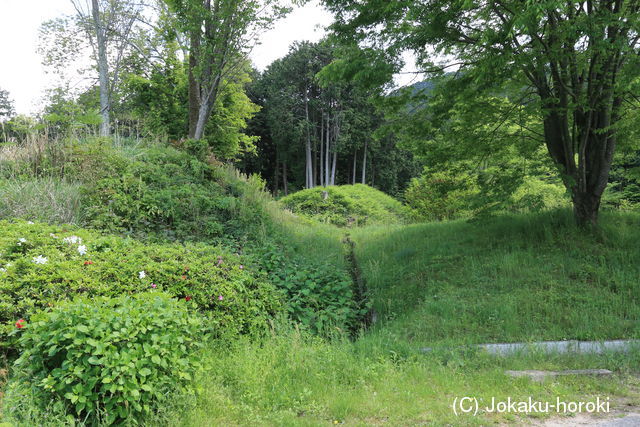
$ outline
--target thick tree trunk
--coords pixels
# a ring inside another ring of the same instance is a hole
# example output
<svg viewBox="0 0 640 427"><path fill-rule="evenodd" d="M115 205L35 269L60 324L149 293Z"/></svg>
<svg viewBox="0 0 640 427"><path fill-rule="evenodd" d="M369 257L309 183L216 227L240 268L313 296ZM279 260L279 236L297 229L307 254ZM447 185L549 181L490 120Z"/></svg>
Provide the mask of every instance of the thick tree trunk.
<svg viewBox="0 0 640 427"><path fill-rule="evenodd" d="M590 193L574 193L573 198L574 214L576 221L579 226L587 228L596 226L598 221L598 216L601 198L602 197L589 192Z"/></svg>
<svg viewBox="0 0 640 427"><path fill-rule="evenodd" d="M92 0L92 16L96 34L98 61L100 104L100 113L102 118L102 122L100 126L100 136L110 136L110 107L109 84L109 72L107 55L106 50L106 38L100 15L98 0Z"/></svg>

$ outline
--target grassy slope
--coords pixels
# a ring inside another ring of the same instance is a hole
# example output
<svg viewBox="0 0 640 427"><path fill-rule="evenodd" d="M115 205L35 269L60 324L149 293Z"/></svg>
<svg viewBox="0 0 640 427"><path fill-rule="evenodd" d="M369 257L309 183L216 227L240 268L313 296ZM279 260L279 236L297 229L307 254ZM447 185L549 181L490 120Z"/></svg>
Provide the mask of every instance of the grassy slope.
<svg viewBox="0 0 640 427"><path fill-rule="evenodd" d="M426 355L419 352L420 345L555 338L560 339L621 338L637 336L639 313L634 294L638 272L638 216L608 214L603 218L604 232L601 237L585 237L570 226L570 217L558 213L534 216L504 217L485 223L447 223L385 228L366 228L353 232L358 243L358 255L373 295L380 321L357 341L325 342L304 336L295 331L279 335L265 341L211 347L206 374L200 377L201 392L192 411L173 419L179 425L253 424L280 425L325 425L336 421L348 425L474 425L523 421L518 416L506 414L456 417L451 408L454 397L474 396L488 403L492 397L555 402L556 395L566 400L589 401L598 396L611 396L614 409L624 402L639 405L638 381L632 374L637 370L640 354L569 357L532 354L500 359L446 346ZM613 379L564 378L540 384L524 379L514 380L503 374L505 369L579 369L584 368L608 368L617 372ZM323 247L315 246L314 231L300 227L298 232L306 236L311 254L331 253L336 257L340 247L325 242ZM559 225L564 227L562 234L552 231ZM338 235L327 230L325 236Z"/></svg>
<svg viewBox="0 0 640 427"><path fill-rule="evenodd" d="M423 344L575 339L590 340L640 337L640 278L639 215L606 213L602 219L603 232L597 236L586 236L574 228L569 213L556 212L537 215L498 218L479 223L454 222L360 231L356 236L359 257L375 303L375 308L383 322L372 332L393 342L408 342L415 347Z"/></svg>

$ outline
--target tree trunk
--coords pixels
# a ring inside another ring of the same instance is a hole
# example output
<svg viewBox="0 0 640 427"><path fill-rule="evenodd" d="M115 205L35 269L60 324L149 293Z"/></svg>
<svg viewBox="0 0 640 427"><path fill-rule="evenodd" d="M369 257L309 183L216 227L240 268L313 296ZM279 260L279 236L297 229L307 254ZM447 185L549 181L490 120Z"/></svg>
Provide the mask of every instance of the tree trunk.
<svg viewBox="0 0 640 427"><path fill-rule="evenodd" d="M321 116L320 137L320 164L319 168L320 178L320 186L326 186L324 175L324 119L324 111Z"/></svg>
<svg viewBox="0 0 640 427"><path fill-rule="evenodd" d="M352 173L352 182L350 183L355 184L356 182L357 162L357 149L355 149L354 152L353 160Z"/></svg>
<svg viewBox="0 0 640 427"><path fill-rule="evenodd" d="M306 122L305 124L307 128L306 137L306 188L313 188L313 169L312 161L311 144L309 126L309 108L308 104L309 90L308 87L305 91L305 116Z"/></svg>
<svg viewBox="0 0 640 427"><path fill-rule="evenodd" d="M367 155L368 141L365 141L364 153L363 157L362 172L362 181L361 179L362 184L366 184L366 175L367 159Z"/></svg>
<svg viewBox="0 0 640 427"><path fill-rule="evenodd" d="M200 42L200 36L199 31L193 31L191 35L189 59L189 68L188 103L189 134L189 138L195 138L199 112L200 108L200 86L196 77L195 73L198 63L197 58L199 54Z"/></svg>
<svg viewBox="0 0 640 427"><path fill-rule="evenodd" d="M333 157L331 175L331 185L335 185L336 168L337 158L337 150L334 150Z"/></svg>
<svg viewBox="0 0 640 427"><path fill-rule="evenodd" d="M325 137L326 144L325 145L325 186L328 186L330 183L330 175L329 177L330 170L330 166L329 161L330 157L329 152L330 154L330 115L327 115L327 120L326 124Z"/></svg>
<svg viewBox="0 0 640 427"><path fill-rule="evenodd" d="M279 152L276 145L276 158L274 172L274 184L273 193L276 197L277 196L279 188L279 170L278 166L279 162Z"/></svg>
<svg viewBox="0 0 640 427"><path fill-rule="evenodd" d="M337 163L338 139L340 135L340 130L339 117L334 118L334 136L333 134L334 144L333 157L331 173L331 185L335 185L336 169Z"/></svg>
<svg viewBox="0 0 640 427"><path fill-rule="evenodd" d="M597 225L599 208L600 206L601 196L598 196L592 193L574 193L573 197L574 214L577 224L581 227L589 228Z"/></svg>
<svg viewBox="0 0 640 427"><path fill-rule="evenodd" d="M288 194L288 189L287 170L287 165L286 161L284 162L283 163L283 177L284 195L287 196Z"/></svg>
<svg viewBox="0 0 640 427"><path fill-rule="evenodd" d="M92 0L92 16L96 34L98 61L100 104L100 113L102 118L102 122L100 126L100 135L108 137L110 134L110 114L109 75L108 62L106 50L106 39L100 15L98 0Z"/></svg>

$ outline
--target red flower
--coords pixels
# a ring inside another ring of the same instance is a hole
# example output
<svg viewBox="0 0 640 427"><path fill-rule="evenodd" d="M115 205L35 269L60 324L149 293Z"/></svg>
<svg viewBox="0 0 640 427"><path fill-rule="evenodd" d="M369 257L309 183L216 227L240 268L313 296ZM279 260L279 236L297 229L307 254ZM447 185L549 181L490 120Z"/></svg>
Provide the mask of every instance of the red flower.
<svg viewBox="0 0 640 427"><path fill-rule="evenodd" d="M26 322L24 319L19 319L15 324L18 329L22 329L25 326Z"/></svg>
<svg viewBox="0 0 640 427"><path fill-rule="evenodd" d="M85 267L87 265L92 265L93 263L93 262L89 260L90 261L85 261L84 263Z"/></svg>
<svg viewBox="0 0 640 427"><path fill-rule="evenodd" d="M189 301L193 298L190 296L186 296L185 299L187 301Z"/></svg>
<svg viewBox="0 0 640 427"><path fill-rule="evenodd" d="M182 280L186 280L187 276L186 278L186 275L183 275L181 276Z"/></svg>

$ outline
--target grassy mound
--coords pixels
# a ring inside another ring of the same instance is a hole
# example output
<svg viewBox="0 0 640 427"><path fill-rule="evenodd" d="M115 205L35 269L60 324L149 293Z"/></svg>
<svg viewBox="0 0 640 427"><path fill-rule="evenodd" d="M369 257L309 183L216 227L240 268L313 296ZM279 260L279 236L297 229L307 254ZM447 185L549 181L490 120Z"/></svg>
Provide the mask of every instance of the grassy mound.
<svg viewBox="0 0 640 427"><path fill-rule="evenodd" d="M243 176L231 167L210 161L187 147L179 149L160 143L132 143L118 145L106 139L70 142L58 148L65 161L56 163L51 160L30 160L28 155L3 158L0 151L0 195L6 195L6 203L0 200L0 218L23 218L27 220L54 223L68 222L117 235L126 235L143 241L161 243L167 251L180 251L181 246L170 246L168 242L197 242L216 245L228 253L242 253L247 255L243 265L250 266L284 294L289 318L316 332L328 332L335 328L357 330L359 315L350 276L343 262L342 244L334 234L323 236L323 226L310 227L283 210L263 189L260 178ZM309 241L317 249L330 249L315 256L309 252ZM116 282L112 291L117 294L120 285ZM217 263L206 255L202 261ZM102 284L103 292L108 292L109 284ZM214 253L218 249L204 246ZM10 316L3 320L10 323Z"/></svg>
<svg viewBox="0 0 640 427"><path fill-rule="evenodd" d="M285 197L280 200L283 206L295 213L323 222L341 226L393 223L403 223L406 216L406 210L400 202L380 191L363 184L323 187L318 187L297 192Z"/></svg>
<svg viewBox="0 0 640 427"><path fill-rule="evenodd" d="M0 219L22 218L28 220L52 223L70 223L114 233L124 233L135 237L158 240L185 240L239 242L262 237L270 224L266 206L270 199L259 178L242 176L232 167L207 161L188 152L163 144L132 143L124 146L116 145L109 140L98 139L65 143L58 148L59 153L55 156L64 158L64 162L54 162L54 158L32 159L28 156L0 157ZM29 151L29 146L15 148Z"/></svg>

